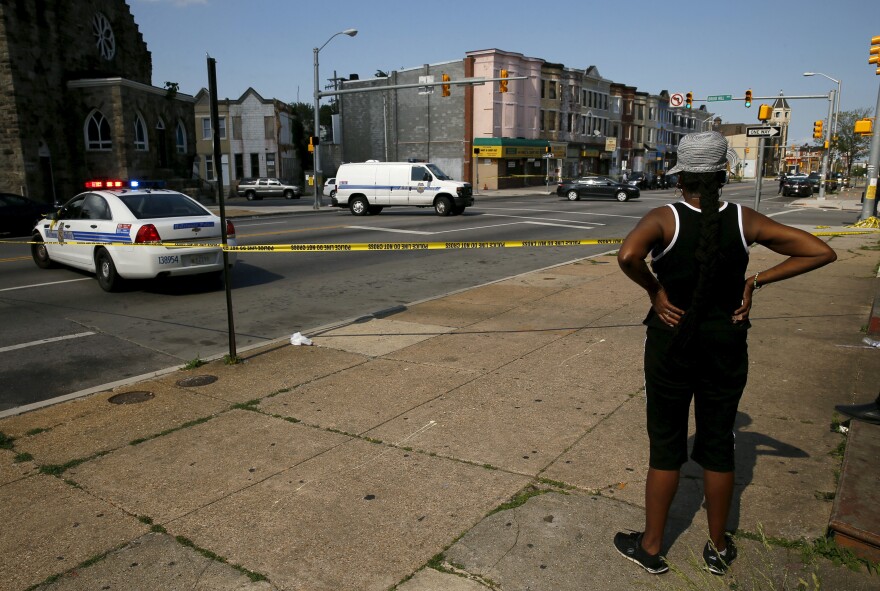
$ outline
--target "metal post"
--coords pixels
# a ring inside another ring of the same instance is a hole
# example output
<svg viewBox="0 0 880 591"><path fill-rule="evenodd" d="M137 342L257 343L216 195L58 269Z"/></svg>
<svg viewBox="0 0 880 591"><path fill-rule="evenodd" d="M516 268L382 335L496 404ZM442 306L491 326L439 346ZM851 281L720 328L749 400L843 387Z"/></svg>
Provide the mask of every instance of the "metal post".
<svg viewBox="0 0 880 591"><path fill-rule="evenodd" d="M313 181L315 190L313 209L319 209L322 205L322 185L320 181L320 132L319 109L320 92L319 87L319 47L314 47L313 52L314 82L314 132L315 142L313 155L314 171Z"/></svg>
<svg viewBox="0 0 880 591"><path fill-rule="evenodd" d="M763 136L758 139L758 157L756 175L756 186L754 207L755 211L759 210L760 199L762 186L763 174L763 156L765 144L765 139Z"/></svg>
<svg viewBox="0 0 880 591"><path fill-rule="evenodd" d="M833 125L833 113L835 102L835 97L836 91L832 89L829 94L828 123L824 137L823 154L821 164L819 191L819 200L825 200L826 181L828 173L828 164L832 129Z"/></svg>
<svg viewBox="0 0 880 591"><path fill-rule="evenodd" d="M878 166L880 166L880 132L880 93L880 89L878 89L878 96L875 111L875 118L869 156L867 169L868 185L867 185L861 214L859 219L864 220L875 215L876 199L876 193L878 181Z"/></svg>
<svg viewBox="0 0 880 591"><path fill-rule="evenodd" d="M224 246L228 243L227 227L225 209L225 200L223 187L222 164L222 159L219 132L219 120L216 75L216 61L208 55L207 61L209 88L209 98L211 110L213 145L214 168L217 181L220 215L220 219L222 242ZM224 248L222 255L227 311L229 354L230 361L237 358L231 288L231 276L227 250Z"/></svg>

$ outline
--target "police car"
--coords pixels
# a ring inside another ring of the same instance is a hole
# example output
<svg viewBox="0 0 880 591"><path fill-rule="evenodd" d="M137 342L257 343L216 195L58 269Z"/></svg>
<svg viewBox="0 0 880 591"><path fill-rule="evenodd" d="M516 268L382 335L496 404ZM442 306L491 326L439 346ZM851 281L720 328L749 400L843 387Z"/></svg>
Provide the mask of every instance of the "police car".
<svg viewBox="0 0 880 591"><path fill-rule="evenodd" d="M118 181L87 182L89 190L71 199L58 210L38 222L33 231L31 250L34 261L39 268L48 268L57 263L95 273L101 288L108 292L118 290L126 279L145 279L168 276L207 274L219 278L223 270L221 220L192 198L176 191L161 189L138 188L136 181L129 184ZM227 219L226 226L229 245L236 246L234 225ZM171 247L158 243L185 243L186 247ZM228 253L230 265L235 261L235 253Z"/></svg>

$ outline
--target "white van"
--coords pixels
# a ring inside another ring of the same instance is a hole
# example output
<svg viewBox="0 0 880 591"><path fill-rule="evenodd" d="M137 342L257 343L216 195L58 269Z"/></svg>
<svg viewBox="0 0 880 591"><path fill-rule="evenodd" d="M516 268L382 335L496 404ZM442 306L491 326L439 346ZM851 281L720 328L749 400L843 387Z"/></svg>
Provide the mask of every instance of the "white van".
<svg viewBox="0 0 880 591"><path fill-rule="evenodd" d="M435 165L430 163L390 162L369 161L362 163L341 164L336 175L336 192L331 199L332 206L349 209L353 215L379 214L385 206L404 206L433 207L438 215L445 216L462 214L465 208L474 204L471 184L453 180Z"/></svg>

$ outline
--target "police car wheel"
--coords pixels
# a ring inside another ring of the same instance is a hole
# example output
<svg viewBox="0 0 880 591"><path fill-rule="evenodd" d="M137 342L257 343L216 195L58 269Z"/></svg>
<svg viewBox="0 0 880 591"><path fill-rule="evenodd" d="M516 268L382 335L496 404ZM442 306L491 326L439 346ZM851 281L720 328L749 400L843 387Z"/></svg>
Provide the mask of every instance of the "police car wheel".
<svg viewBox="0 0 880 591"><path fill-rule="evenodd" d="M106 249L100 248L95 256L96 272L98 283L104 291L111 292L118 290L121 286L124 280L118 275L112 258Z"/></svg>
<svg viewBox="0 0 880 591"><path fill-rule="evenodd" d="M47 248L43 242L42 238L38 236L34 236L33 241L37 243L31 245L31 252L33 260L38 267L44 269L50 268L55 265L51 259L50 259Z"/></svg>

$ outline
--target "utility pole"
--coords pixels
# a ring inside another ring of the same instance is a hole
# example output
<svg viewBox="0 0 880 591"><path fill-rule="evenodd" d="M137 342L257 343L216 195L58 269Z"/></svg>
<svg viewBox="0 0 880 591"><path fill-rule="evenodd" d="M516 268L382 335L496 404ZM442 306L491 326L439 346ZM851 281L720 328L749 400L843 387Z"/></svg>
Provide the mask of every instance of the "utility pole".
<svg viewBox="0 0 880 591"><path fill-rule="evenodd" d="M835 102L834 100L836 92L833 88L829 94L828 120L829 124L826 129L826 132L824 136L823 153L821 164L819 191L819 200L825 200L826 181L828 174L828 165L830 148L832 137L832 131L833 127L832 120Z"/></svg>
<svg viewBox="0 0 880 591"><path fill-rule="evenodd" d="M875 110L875 119L873 127L873 132L867 169L868 185L866 188L862 211L859 219L864 220L875 215L876 207L876 195L878 180L878 168L880 157L880 121L876 118L880 112L880 90L878 90L878 95Z"/></svg>

